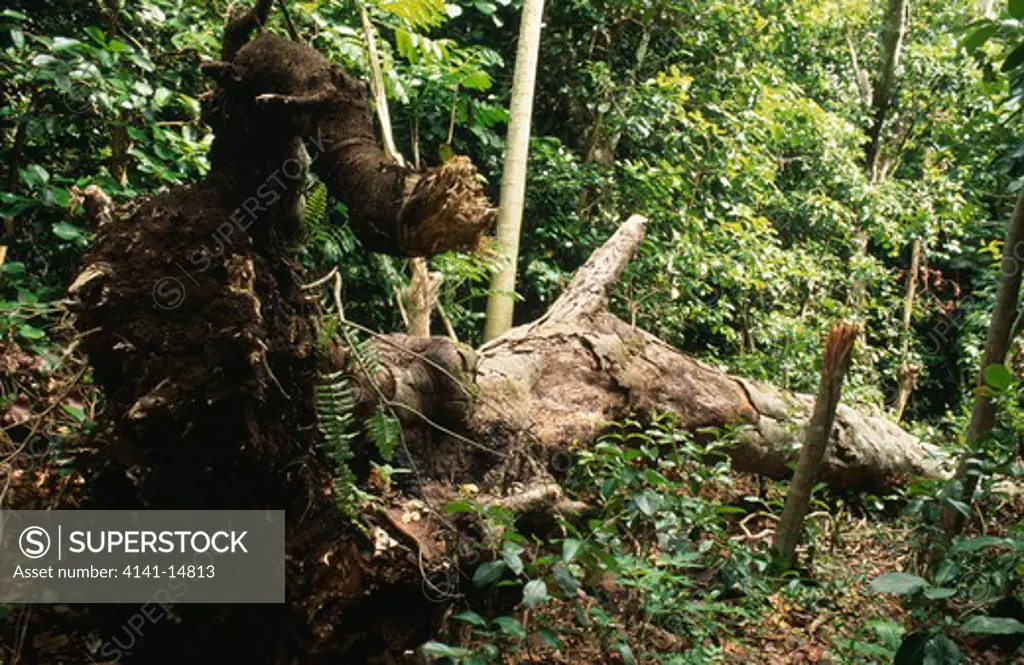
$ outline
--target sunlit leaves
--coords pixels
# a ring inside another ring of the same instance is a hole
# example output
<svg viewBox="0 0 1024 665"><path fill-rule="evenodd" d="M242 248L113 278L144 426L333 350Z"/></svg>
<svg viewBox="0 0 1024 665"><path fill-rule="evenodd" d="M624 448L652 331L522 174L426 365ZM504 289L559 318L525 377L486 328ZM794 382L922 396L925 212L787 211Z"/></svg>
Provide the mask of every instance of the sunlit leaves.
<svg viewBox="0 0 1024 665"><path fill-rule="evenodd" d="M407 21L410 25L416 28L427 28L439 25L446 20L447 15L444 0L378 0L377 5L380 9Z"/></svg>

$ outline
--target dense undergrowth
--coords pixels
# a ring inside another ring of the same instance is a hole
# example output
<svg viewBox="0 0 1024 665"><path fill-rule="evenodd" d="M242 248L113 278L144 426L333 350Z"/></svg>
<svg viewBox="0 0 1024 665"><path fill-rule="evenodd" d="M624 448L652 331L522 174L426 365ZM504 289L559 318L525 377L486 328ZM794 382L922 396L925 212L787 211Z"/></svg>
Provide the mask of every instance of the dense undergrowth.
<svg viewBox="0 0 1024 665"><path fill-rule="evenodd" d="M869 182L860 163L869 113L859 81L878 65L881 1L676 2L574 0L548 6L530 165L517 318L530 321L544 311L589 253L631 212L650 217L650 235L613 298L617 313L679 347L740 374L804 392L814 387L823 327L835 317L857 318L866 324L844 399L874 412L892 408L898 368L908 362L920 371L902 424L927 440L959 453L999 269L999 244L1020 179L1019 89L998 70L1020 34L1021 3L915 2L894 117L885 129L890 167L882 183ZM1024 430L1020 375L1024 357L1019 336L996 383L1001 417L983 452L985 481L973 501L958 506L972 521L933 572L924 563L943 494L940 485L920 481L881 497L817 490L800 571L777 575L768 551L786 485L733 473L722 453L736 431L693 438L665 422L620 424L592 448L573 452L566 485L589 508L583 517L527 530L500 513L483 515L500 539L479 548L484 564L465 572L468 592L426 654L465 663L663 662L1003 663L1016 657L1022 552L1019 452ZM197 65L216 53L228 1L146 0L134 4L14 0L0 14L0 428L0 505L39 508L85 491L63 465L103 405L68 332L62 297L93 235L80 195L85 185L100 184L120 205L193 180L208 171L209 130L199 116L199 98L210 89ZM470 154L497 194L518 1L437 2L370 2L370 16L379 33L398 143L409 159L435 166L453 153ZM346 224L344 206L315 199L316 214L295 257L313 277L338 267L347 317L378 331L402 330L399 297L410 281L403 261L365 254ZM301 37L352 72L368 70L355 4L313 1L288 3ZM439 299L459 339L478 343L492 262L476 256L441 256L430 260L445 276ZM357 430L393 450L393 422L381 411L368 425L347 419L343 399L320 409L341 419L325 436L345 487L346 437ZM901 313L915 239L925 255L907 328ZM977 41L967 27L986 17L1001 27ZM322 399L344 398L344 386L328 375ZM26 476L31 493L15 497L6 488ZM480 511L470 492L453 510ZM860 233L868 238L866 253L853 251ZM285 22L275 14L269 29L285 33ZM865 285L862 304L851 295L857 283Z"/></svg>
<svg viewBox="0 0 1024 665"><path fill-rule="evenodd" d="M485 554L492 560L470 571L474 588L449 620L447 638L424 646L424 653L464 664L616 662L689 664L721 662L794 663L998 663L1011 661L1021 636L1006 635L1018 629L1024 608L1010 600L1024 569L1024 532L1021 528L1022 497L994 492L929 581L920 578L929 528L915 496L931 494L932 488L914 486L882 496L819 489L814 497L801 571L775 574L769 545L783 504L785 485L735 473L722 453L734 432L705 433L701 444L666 418L651 424L620 422L592 448L574 455L566 487L589 506L584 518L560 522L539 533L520 533L500 512L481 509L503 538ZM450 511L474 510L471 500L448 505Z"/></svg>

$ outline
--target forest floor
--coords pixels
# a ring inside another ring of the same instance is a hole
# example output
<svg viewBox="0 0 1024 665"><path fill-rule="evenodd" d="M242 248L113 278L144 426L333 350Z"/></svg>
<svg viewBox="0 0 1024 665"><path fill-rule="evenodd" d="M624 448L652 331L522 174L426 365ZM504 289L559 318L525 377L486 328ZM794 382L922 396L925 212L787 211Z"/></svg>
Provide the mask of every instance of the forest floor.
<svg viewBox="0 0 1024 665"><path fill-rule="evenodd" d="M884 497L819 489L813 502L800 574L770 575L768 552L786 485L735 472L723 461L706 465L709 450L665 423L614 427L610 435L579 454L565 484L571 494L592 506L587 525L558 524L546 534L526 535L504 560L520 560L518 576L459 599L434 644L433 654L456 654L458 662L515 664L664 663L676 665L703 663L891 663L907 631L932 628L946 616L966 613L993 599L978 598L977 587L987 582L984 564L958 595L945 601L940 612L871 590L870 582L886 572L918 570L919 522L905 515L910 498L902 489ZM42 357L8 344L0 355L5 407L1 414L4 473L0 496L5 507L38 509L71 504L87 490L66 466L80 433L87 430L100 403L80 359ZM71 626L72 607L0 607L21 635L12 641L4 639L0 662L14 662L14 651L29 648L41 663L82 663L73 646L79 641L46 624L52 619ZM1024 518L1024 503L1019 498L988 507L985 516L972 521L968 535L1000 536ZM1024 656L991 648L988 642L949 630L964 656L962 662L990 665L1024 661ZM531 610L519 603L519 580L545 579L553 592Z"/></svg>
<svg viewBox="0 0 1024 665"><path fill-rule="evenodd" d="M506 663L570 664L597 663L762 663L774 665L892 663L904 635L913 628L927 628L929 615L916 615L894 596L871 591L869 582L888 572L915 571L918 552L914 544L914 524L888 507L873 511L857 498L850 503L835 494L818 505L831 508L812 515L813 551L801 550L805 560L814 558L797 576L765 586L749 585L742 594L719 575L700 575L708 584L659 623L649 612L653 596L664 592L659 583L647 586L637 577L604 581L599 595L608 611L606 627L582 619L575 604L554 600L543 623L559 626L559 648L535 638L526 653L509 653ZM722 534L766 558L778 509L735 514ZM1014 654L987 646L975 636L957 635L964 663L999 665L1024 662L1024 653ZM765 488L762 479L730 472L731 489L717 498L722 506L738 506ZM974 523L975 534L1006 535L1002 525L1019 523L1024 516L1024 503L1007 503L984 524ZM783 495L774 484L763 493L765 505L781 506ZM479 637L466 639L466 631L455 632L466 646L481 649L489 640ZM629 644L625 654L617 644ZM971 602L957 603L968 608Z"/></svg>

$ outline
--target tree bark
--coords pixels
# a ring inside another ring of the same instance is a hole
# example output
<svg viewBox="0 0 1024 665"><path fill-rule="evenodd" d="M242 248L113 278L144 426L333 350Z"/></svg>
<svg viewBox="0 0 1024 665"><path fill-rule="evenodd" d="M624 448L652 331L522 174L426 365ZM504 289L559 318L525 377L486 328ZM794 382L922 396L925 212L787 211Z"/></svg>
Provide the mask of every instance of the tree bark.
<svg viewBox="0 0 1024 665"><path fill-rule="evenodd" d="M489 341L511 328L513 317L516 275L520 240L520 232L524 203L531 120L544 5L544 0L524 0L513 82L507 145L502 177L497 229L497 241L502 263L492 280L491 287L492 292L488 298L484 338Z"/></svg>
<svg viewBox="0 0 1024 665"><path fill-rule="evenodd" d="M1011 333L1017 310L1024 266L1020 257L1024 256L1024 191L1018 197L1008 228L1000 264L1001 277L988 330L985 349L976 381L976 388L984 386L984 369L990 365L1004 363L1012 341ZM981 461L975 449L992 431L997 413L997 403L986 391L976 390L974 407L965 437L966 449L958 466L952 485L951 499L970 505L979 482ZM949 501L945 501L940 508L940 526L946 544L961 532L966 522L966 517Z"/></svg>
<svg viewBox="0 0 1024 665"><path fill-rule="evenodd" d="M908 357L911 332L912 315L916 295L918 276L920 269L922 246L920 238L915 238L912 243L910 267L907 276L907 283L904 301L903 326L901 346L901 362L898 372L896 395L893 401L892 414L895 421L900 423L910 397L917 384L917 380L920 370L919 366L909 362Z"/></svg>
<svg viewBox="0 0 1024 665"><path fill-rule="evenodd" d="M778 564L782 570L790 570L796 561L796 548L802 536L804 519L808 513L811 492L820 474L820 468L826 452L832 430L845 376L850 364L853 347L860 332L860 327L853 324L841 324L833 326L826 340L819 386L813 413L807 427L805 442L801 451L799 463L788 489L784 508L776 532L774 543L774 551Z"/></svg>
<svg viewBox="0 0 1024 665"><path fill-rule="evenodd" d="M467 438L480 441L500 440L502 454L525 447L536 452L542 467L565 455L572 440L583 446L596 438L612 420L671 412L677 416L680 426L692 431L741 426L736 445L729 451L735 468L779 478L788 477L813 406L813 399L733 376L691 358L606 311L607 296L643 238L645 219L634 215L582 266L562 295L540 320L515 328L472 353L438 337L429 342L434 352L452 360L442 366L452 375L468 377L457 384L433 366L399 350L405 339L375 340L389 394L413 400L405 411L405 427L419 448L413 453L422 469L477 468L480 450L469 451L434 429L413 411L444 421ZM910 475L942 476L940 451L915 439L883 417L866 416L840 403L828 452L821 467L821 479L833 486L878 489L904 481ZM423 410L426 397L446 403L444 414ZM367 412L378 398L366 387L358 391ZM487 473L496 472L491 458ZM515 476L500 470L497 476Z"/></svg>
<svg viewBox="0 0 1024 665"><path fill-rule="evenodd" d="M408 314L408 332L411 337L429 337L431 314L437 302L439 290L443 277L440 272L429 271L425 258L412 258L410 262L411 280L405 294L405 308Z"/></svg>
<svg viewBox="0 0 1024 665"><path fill-rule="evenodd" d="M873 186L881 180L880 164L883 148L883 132L895 92L897 71L909 20L909 0L888 0L882 34L882 50L878 74L872 87L871 106L872 122L868 130L863 164L866 177ZM866 293L866 284L862 278L856 278L851 289L850 303L859 309L862 304ZM854 238L854 257L867 257L869 239L862 230Z"/></svg>
<svg viewBox="0 0 1024 665"><path fill-rule="evenodd" d="M865 168L873 183L876 180L880 155L882 150L882 134L895 91L896 77L909 17L909 0L889 0L885 16L882 37L882 51L879 72L873 87L872 102L873 117L871 126L868 131L868 142L865 153Z"/></svg>

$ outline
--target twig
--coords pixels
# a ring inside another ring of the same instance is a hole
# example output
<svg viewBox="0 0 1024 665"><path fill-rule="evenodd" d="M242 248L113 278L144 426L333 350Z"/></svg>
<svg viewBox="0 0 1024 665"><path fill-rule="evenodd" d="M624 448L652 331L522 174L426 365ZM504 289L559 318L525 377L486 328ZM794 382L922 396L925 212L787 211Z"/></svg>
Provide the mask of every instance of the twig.
<svg viewBox="0 0 1024 665"><path fill-rule="evenodd" d="M306 284L300 286L300 289L305 290L311 289L319 286L325 283L334 277L338 273L338 269L336 265L327 274L313 282Z"/></svg>
<svg viewBox="0 0 1024 665"><path fill-rule="evenodd" d="M289 35L293 41L301 43L301 40L289 14L285 0L278 0L278 3L284 17L289 34Z"/></svg>

